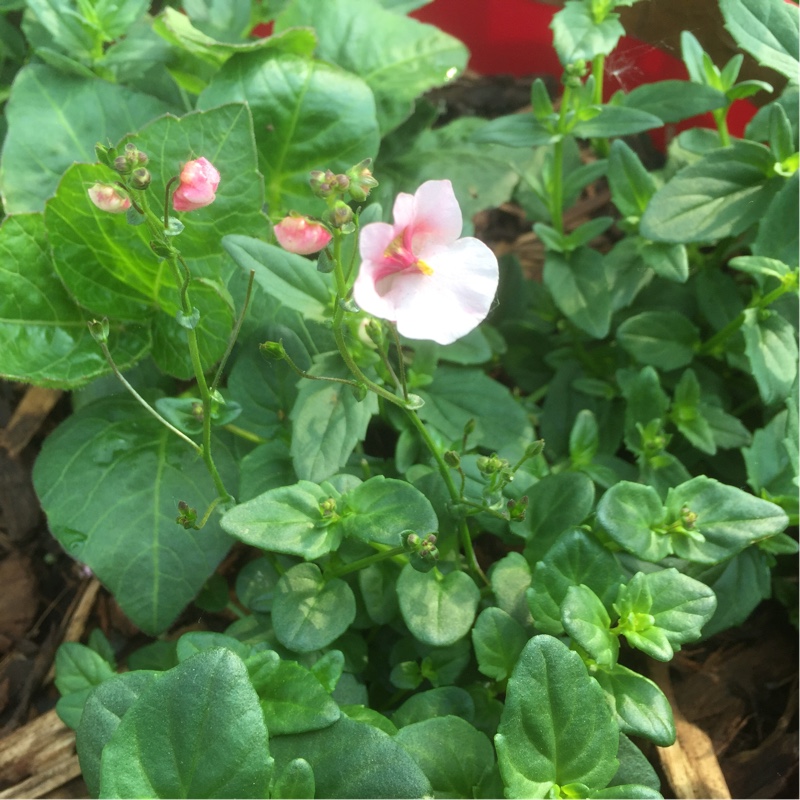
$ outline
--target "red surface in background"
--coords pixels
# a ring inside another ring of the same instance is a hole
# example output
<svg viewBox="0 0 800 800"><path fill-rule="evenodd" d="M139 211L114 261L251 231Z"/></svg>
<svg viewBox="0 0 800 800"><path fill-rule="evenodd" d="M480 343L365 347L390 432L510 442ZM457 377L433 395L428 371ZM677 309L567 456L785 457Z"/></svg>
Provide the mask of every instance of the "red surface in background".
<svg viewBox="0 0 800 800"><path fill-rule="evenodd" d="M562 69L552 45L552 32L549 26L557 7L524 0L435 0L410 14L421 21L433 24L464 42L471 51L469 67L482 74L510 74L514 75L549 74L560 80ZM607 58L604 82L604 96L606 100L617 90L629 91L640 84L669 79L689 79L681 59L631 37L623 37L617 49ZM736 100L729 111L728 124L732 135L742 137L745 126L757 110L750 102ZM711 113L667 126L671 135L690 127L716 127ZM651 134L657 146L664 149L665 129L660 129Z"/></svg>

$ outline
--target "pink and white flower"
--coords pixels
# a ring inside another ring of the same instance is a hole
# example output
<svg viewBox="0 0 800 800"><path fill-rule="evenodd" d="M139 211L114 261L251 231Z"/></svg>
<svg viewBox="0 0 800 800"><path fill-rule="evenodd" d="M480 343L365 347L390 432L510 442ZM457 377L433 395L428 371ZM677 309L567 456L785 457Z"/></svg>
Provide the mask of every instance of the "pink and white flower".
<svg viewBox="0 0 800 800"><path fill-rule="evenodd" d="M472 237L459 238L463 223L462 214L449 179L424 182L413 195L402 193L397 196L393 210L394 224L372 223L363 227L360 236L361 268L354 285L354 299L361 308L374 316L395 322L400 333L409 339L428 339L443 345L450 344L470 332L486 318L495 296L499 278L497 258L486 245Z"/></svg>
<svg viewBox="0 0 800 800"><path fill-rule="evenodd" d="M274 226L274 232L279 244L289 252L301 255L307 255L315 253L321 250L331 241L332 235L328 229L322 224L306 217L295 214L291 214Z"/></svg>
<svg viewBox="0 0 800 800"><path fill-rule="evenodd" d="M210 205L215 199L215 194L220 181L220 174L214 166L205 158L201 158L190 161L183 165L180 175L180 183L173 195L173 206L176 211L191 211Z"/></svg>
<svg viewBox="0 0 800 800"><path fill-rule="evenodd" d="M98 182L88 189L88 194L93 204L102 211L109 213L121 213L127 211L131 206L130 199L116 187L111 185Z"/></svg>

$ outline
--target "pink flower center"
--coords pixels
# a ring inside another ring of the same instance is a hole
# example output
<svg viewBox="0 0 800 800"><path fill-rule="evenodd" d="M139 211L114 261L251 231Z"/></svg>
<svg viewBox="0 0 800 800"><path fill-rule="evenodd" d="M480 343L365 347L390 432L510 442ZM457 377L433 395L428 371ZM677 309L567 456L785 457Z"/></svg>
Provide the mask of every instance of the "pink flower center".
<svg viewBox="0 0 800 800"><path fill-rule="evenodd" d="M412 229L408 226L394 238L384 250L382 263L375 278L376 282L395 274L408 271L417 271L425 275L433 275L433 269L424 261L418 258L413 252L411 248Z"/></svg>

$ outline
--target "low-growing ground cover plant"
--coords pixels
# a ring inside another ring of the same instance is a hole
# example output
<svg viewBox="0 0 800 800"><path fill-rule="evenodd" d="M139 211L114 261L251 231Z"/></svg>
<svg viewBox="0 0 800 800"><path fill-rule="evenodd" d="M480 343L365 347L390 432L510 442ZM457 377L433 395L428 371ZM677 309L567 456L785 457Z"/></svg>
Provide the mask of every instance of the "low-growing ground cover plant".
<svg viewBox="0 0 800 800"><path fill-rule="evenodd" d="M716 66L690 32L681 41L688 79L648 84L603 102L603 67L623 32L615 8L636 0L570 0L553 20L554 43L565 72L557 98L535 80L530 111L490 121L466 118L436 127L437 109L421 96L461 72L468 54L454 38L405 15L421 2L306 0L262 4L205 0L151 9L150 4L28 0L18 28L8 13L1 29L16 72L6 107L0 182L6 215L0 230L0 374L11 379L74 390L74 413L47 439L33 476L54 537L94 573L153 644L120 657L99 630L85 644L64 644L56 657L59 715L73 729L89 792L99 797L659 797L659 780L634 738L667 747L676 736L670 703L655 683L633 668L632 650L666 663L680 647L740 623L771 592L793 603L776 567L794 558L797 515L798 7L778 0L719 0L727 28L742 49L788 80L780 91L761 81L737 81L742 56ZM474 212L513 199L524 208L547 252L541 282L527 278L513 258L498 259L470 230ZM717 129L690 128L672 141L663 168L651 172L624 138L711 111ZM563 214L589 183L606 179L616 212L567 231ZM224 630L168 635L178 615L190 602L236 616ZM730 103L757 92L773 93L739 140L725 123ZM236 541L250 547L232 586L214 571ZM262 21L275 21L270 37L248 35ZM503 556L482 559L479 537ZM582 160L578 142L590 142L594 157Z"/></svg>

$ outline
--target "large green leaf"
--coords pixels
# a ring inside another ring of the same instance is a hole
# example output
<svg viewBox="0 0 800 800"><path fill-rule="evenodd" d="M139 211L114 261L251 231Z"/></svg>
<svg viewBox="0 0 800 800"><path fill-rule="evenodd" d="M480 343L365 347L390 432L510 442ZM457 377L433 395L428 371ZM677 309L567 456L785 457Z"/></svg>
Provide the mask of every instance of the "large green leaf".
<svg viewBox="0 0 800 800"><path fill-rule="evenodd" d="M376 475L345 494L344 501L346 510L342 522L345 535L352 536L367 542L377 542L393 546L400 545L400 534L411 529L422 536L438 531L438 520L430 502L422 493L409 483Z"/></svg>
<svg viewBox="0 0 800 800"><path fill-rule="evenodd" d="M168 110L163 102L150 96L98 79L83 78L59 72L42 64L29 64L19 72L14 82L6 110L8 129L0 162L0 189L6 213L42 210L46 199L52 195L63 172L75 161L94 161L94 147L97 142L115 141L126 133L135 130Z"/></svg>
<svg viewBox="0 0 800 800"><path fill-rule="evenodd" d="M604 338L609 330L612 310L611 303L611 296L601 253L588 247L580 247L569 255L548 251L546 255L543 277L545 285L550 291L559 310L574 324L595 338Z"/></svg>
<svg viewBox="0 0 800 800"><path fill-rule="evenodd" d="M742 327L745 343L745 353L749 362L763 402L768 405L785 400L797 375L798 365L798 352L797 333L792 324L777 312L769 310L746 309L745 314L745 321Z"/></svg>
<svg viewBox="0 0 800 800"><path fill-rule="evenodd" d="M356 609L355 597L349 585L339 578L325 581L318 566L312 563L298 564L286 571L277 584L272 609L272 615L275 632L281 644L296 652L302 653L314 651L326 646L343 634L355 619Z"/></svg>
<svg viewBox="0 0 800 800"><path fill-rule="evenodd" d="M382 204L386 213L392 208L395 195L399 192L414 193L420 184L428 180L449 179L452 183L465 220L470 220L478 211L500 205L509 200L519 179L519 172L531 156L529 151L476 141L471 138L488 122L475 118L461 118L436 129L423 131L409 143L409 137L403 127L384 141L374 172L381 185L369 195Z"/></svg>
<svg viewBox="0 0 800 800"><path fill-rule="evenodd" d="M470 435L470 443L499 451L507 447L523 447L532 439L533 433L524 410L514 399L508 389L479 370L445 366L440 366L437 370L433 382L418 392L426 404L418 411L421 418L438 429L449 439L454 441L462 439L465 424L472 420L476 423L474 430Z"/></svg>
<svg viewBox="0 0 800 800"><path fill-rule="evenodd" d="M587 3L570 0L553 18L551 26L554 36L553 44L562 65L567 66L581 59L590 63L595 56L607 56L614 50L620 38L625 32L616 13L606 13L603 19L598 20Z"/></svg>
<svg viewBox="0 0 800 800"><path fill-rule="evenodd" d="M443 576L438 570L424 573L416 571L410 564L404 567L397 584L401 613L412 634L421 642L436 646L445 646L453 644L468 633L474 620L480 593L473 580L465 572L455 571Z"/></svg>
<svg viewBox="0 0 800 800"><path fill-rule="evenodd" d="M269 744L279 773L293 759L301 757L311 765L314 773L316 798L376 798L402 798L427 797L431 795L431 787L425 775L407 752L386 733L371 725L342 716L336 723L322 730L299 734L272 737Z"/></svg>
<svg viewBox="0 0 800 800"><path fill-rule="evenodd" d="M258 697L249 680L246 668L241 659L228 649L220 648L200 652L154 681L129 708L103 750L101 761L101 796L112 798L139 797L227 797L262 798L266 795L272 771L272 761L269 757L267 730Z"/></svg>
<svg viewBox="0 0 800 800"><path fill-rule="evenodd" d="M582 784L591 790L604 788L617 770L618 729L600 686L590 677L580 656L553 637L543 635L532 638L526 646L508 683L506 701L495 742L507 798L548 798L552 790L572 784Z"/></svg>
<svg viewBox="0 0 800 800"><path fill-rule="evenodd" d="M617 329L617 339L620 345L640 363L652 365L666 371L687 365L692 361L697 347L700 343L699 330L684 315L676 311L645 311L625 320Z"/></svg>
<svg viewBox="0 0 800 800"><path fill-rule="evenodd" d="M448 715L403 726L394 738L412 757L430 781L436 797L471 797L484 774L490 770L495 760L493 748L487 736L459 717Z"/></svg>
<svg viewBox="0 0 800 800"><path fill-rule="evenodd" d="M145 632L155 635L165 630L201 587L230 547L230 541L213 516L201 532L185 530L176 524L177 502L182 499L202 513L216 495L205 465L193 450L150 416L134 401L116 396L94 402L75 413L47 439L34 469L34 484L48 518L51 531L72 557L84 562L113 593L125 613ZM216 441L214 451L216 462L233 492L236 469L228 452Z"/></svg>
<svg viewBox="0 0 800 800"><path fill-rule="evenodd" d="M653 114L666 123L678 122L693 116L727 106L728 100L723 92L708 85L680 80L666 80L643 84L629 93L622 96L623 107L636 109Z"/></svg>
<svg viewBox="0 0 800 800"><path fill-rule="evenodd" d="M117 728L124 714L161 673L149 670L134 670L116 676L100 684L88 697L76 734L76 747L79 757L82 775L92 796L100 797L100 770L102 750Z"/></svg>
<svg viewBox="0 0 800 800"><path fill-rule="evenodd" d="M329 317L331 303L332 283L330 276L319 273L308 259L288 252L278 247L248 236L227 236L223 242L227 252L245 272L255 271L255 282L268 294L278 300L281 304L300 312L307 317L322 319Z"/></svg>
<svg viewBox="0 0 800 800"><path fill-rule="evenodd" d="M300 384L297 400L291 415L293 430L291 453L296 472L301 479L321 481L329 477L345 464L356 445L363 440L370 418L378 411L377 397L370 392L360 402L356 397L351 386L336 382L312 380L303 380ZM319 357L310 370L311 374L333 377L350 377L337 352Z"/></svg>
<svg viewBox="0 0 800 800"><path fill-rule="evenodd" d="M644 237L656 241L682 243L710 241L739 234L758 221L752 209L766 207L783 183L782 178L769 178L775 161L768 149L757 143L741 140L734 143L731 147L713 150L696 162L682 169L653 196L642 218L640 232Z"/></svg>
<svg viewBox="0 0 800 800"><path fill-rule="evenodd" d="M41 213L7 216L0 228L0 375L7 378L45 386L68 388L79 386L110 369L99 347L90 334L86 323L92 316L79 308L65 290L55 273ZM150 345L148 328L111 322L108 345L119 368L123 370L145 355Z"/></svg>
<svg viewBox="0 0 800 800"><path fill-rule="evenodd" d="M357 4L347 0L326 0L325 4L314 0L294 0L276 21L276 32L280 33L295 26L310 25L314 27L319 41L316 53L317 57L358 75L366 82L375 95L378 120L382 135L395 127L410 115L415 100L427 91L452 79L466 67L468 52L462 43L437 28L383 9L376 0L361 0Z"/></svg>
<svg viewBox="0 0 800 800"><path fill-rule="evenodd" d="M779 260L791 266L797 266L800 249L800 239L796 222L800 215L800 202L798 198L799 193L800 175L796 172L785 184L772 200L760 220L757 235L753 245L753 254L769 257Z"/></svg>
<svg viewBox="0 0 800 800"><path fill-rule="evenodd" d="M182 51L218 68L234 54L253 51L265 51L297 54L303 56L309 56L313 53L316 41L312 31L303 29L288 31L280 35L274 34L268 37L235 42L221 41L204 32L194 25L195 20L173 8L166 7L153 22L153 29L168 42ZM249 24L249 9L245 9L246 13L245 27ZM230 8L230 3L221 4Z"/></svg>
<svg viewBox="0 0 800 800"><path fill-rule="evenodd" d="M720 5L725 21L725 26L741 48L753 55L760 64L774 69L792 80L797 82L800 63L798 56L798 48L800 39L797 6L790 3L778 2L771 0L720 0Z"/></svg>
<svg viewBox="0 0 800 800"><path fill-rule="evenodd" d="M308 181L309 171L329 168L335 172L341 172L365 158L376 156L379 136L373 95L368 86L358 77L326 63L285 55L272 58L268 52L235 55L224 65L198 99L198 108L205 109L233 100L246 101L252 112L260 165L267 185L267 201L272 215L279 216L291 209L314 214L320 211L319 200L313 197Z"/></svg>

